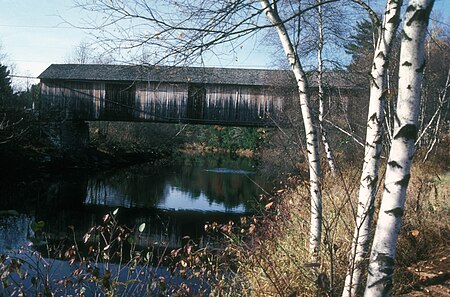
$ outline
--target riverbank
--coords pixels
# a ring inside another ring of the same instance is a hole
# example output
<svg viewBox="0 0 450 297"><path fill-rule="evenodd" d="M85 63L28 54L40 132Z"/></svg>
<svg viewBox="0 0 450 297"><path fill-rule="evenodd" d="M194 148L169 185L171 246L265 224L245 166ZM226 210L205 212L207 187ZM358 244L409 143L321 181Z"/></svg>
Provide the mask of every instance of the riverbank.
<svg viewBox="0 0 450 297"><path fill-rule="evenodd" d="M352 237L353 208L357 200L357 189L352 187L359 176L359 171L348 168L341 171L342 180L330 174L325 176L323 183L324 190L323 223L324 240L320 256L320 263L309 263L309 190L306 184L294 177L287 180L284 187L266 202L267 214L256 223L248 220L246 226L238 228L236 233L228 235L229 243L226 250L239 268L239 273L234 280L221 280L222 290L239 292L241 296L312 296L318 293L327 296L330 291L335 295L342 292ZM450 181L450 175L445 163L435 162L413 165L407 196L406 209L398 242L393 294L397 296L450 296L448 256L449 250L450 223L448 197ZM317 274L322 277L324 287L318 286ZM382 197L378 193L377 202Z"/></svg>

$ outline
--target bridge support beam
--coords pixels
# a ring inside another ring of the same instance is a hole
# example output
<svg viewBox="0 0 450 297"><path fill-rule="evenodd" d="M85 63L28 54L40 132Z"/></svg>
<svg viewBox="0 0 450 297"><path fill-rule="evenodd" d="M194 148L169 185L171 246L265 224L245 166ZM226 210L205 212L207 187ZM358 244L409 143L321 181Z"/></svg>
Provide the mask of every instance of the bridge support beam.
<svg viewBox="0 0 450 297"><path fill-rule="evenodd" d="M49 122L43 125L43 130L46 135L51 142L55 147L60 149L73 151L83 150L88 148L90 142L89 135L89 124L83 121L65 121L63 122Z"/></svg>

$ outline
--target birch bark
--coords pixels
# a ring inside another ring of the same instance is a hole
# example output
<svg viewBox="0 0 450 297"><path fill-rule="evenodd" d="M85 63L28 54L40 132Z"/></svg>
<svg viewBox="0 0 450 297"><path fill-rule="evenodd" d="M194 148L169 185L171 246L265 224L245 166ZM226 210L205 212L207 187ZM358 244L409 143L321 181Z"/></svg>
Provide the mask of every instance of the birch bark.
<svg viewBox="0 0 450 297"><path fill-rule="evenodd" d="M277 0L271 3L267 0L260 0L262 8L271 24L275 27L287 58L295 77L298 87L300 104L306 137L306 145L308 158L310 181L311 209L310 240L310 246L311 262L317 262L320 249L322 225L322 200L320 179L321 175L320 163L318 149L318 143L317 132L313 122L310 101L308 91L308 85L306 76L288 33L282 21L279 16L276 5Z"/></svg>
<svg viewBox="0 0 450 297"><path fill-rule="evenodd" d="M392 46L396 31L400 21L399 17L402 0L388 0L386 4L384 17L381 27L379 31L377 43L375 49L371 73L370 96L365 147L364 161L361 175L355 227L350 255L349 266L345 281L345 285L342 296L344 297L355 296L360 285L362 276L364 272L368 256L368 246L370 238L370 230L373 216L375 195L377 187L379 162L381 157L384 111L385 98L387 93L387 79L388 59Z"/></svg>
<svg viewBox="0 0 450 297"><path fill-rule="evenodd" d="M399 76L399 89L396 118L392 143L387 166L383 196L370 258L368 279L364 296L390 296L392 288L392 280L397 240L403 216L406 191L410 177L410 168L415 149L415 141L417 137L420 106L421 89L424 65L424 44L427 27L434 0L410 0L406 11L402 35Z"/></svg>
<svg viewBox="0 0 450 297"><path fill-rule="evenodd" d="M327 131L324 125L324 119L323 121L324 113L324 104L323 99L324 95L323 86L323 60L322 56L324 40L323 16L322 11L321 0L317 0L319 5L317 9L318 11L318 24L319 28L318 49L317 53L318 57L318 87L319 109L319 114L318 116L319 120L319 124L321 135L323 145L325 150L328 163L332 174L336 174L336 168L335 161L331 147L328 142Z"/></svg>

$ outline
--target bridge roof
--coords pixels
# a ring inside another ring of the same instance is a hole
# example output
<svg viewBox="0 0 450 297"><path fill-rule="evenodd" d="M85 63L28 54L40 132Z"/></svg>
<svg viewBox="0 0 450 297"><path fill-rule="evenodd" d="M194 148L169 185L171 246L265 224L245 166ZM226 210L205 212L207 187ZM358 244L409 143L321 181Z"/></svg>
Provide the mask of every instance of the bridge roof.
<svg viewBox="0 0 450 297"><path fill-rule="evenodd" d="M72 80L95 81L145 81L179 83L217 84L238 85L273 86L287 86L295 84L292 72L287 70L250 69L228 68L190 67L150 66L122 65L82 64L52 64L42 73L37 77L43 80ZM337 71L333 72L326 72L324 76L325 85L342 88L354 88L361 83L360 78L355 80L353 75L344 71ZM316 79L311 79L310 83L313 88L317 86Z"/></svg>
<svg viewBox="0 0 450 297"><path fill-rule="evenodd" d="M150 81L180 83L184 82L207 84L257 85L285 85L293 83L290 71L278 70L246 69L221 68L193 67L144 66L118 65L64 64L51 64L44 72L39 75L39 79L72 80L107 81Z"/></svg>

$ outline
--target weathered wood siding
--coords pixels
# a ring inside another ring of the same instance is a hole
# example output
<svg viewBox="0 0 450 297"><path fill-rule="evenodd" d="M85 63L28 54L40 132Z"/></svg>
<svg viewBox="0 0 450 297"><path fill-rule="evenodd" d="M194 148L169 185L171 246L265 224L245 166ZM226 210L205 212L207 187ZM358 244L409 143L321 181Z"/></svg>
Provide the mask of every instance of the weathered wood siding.
<svg viewBox="0 0 450 297"><path fill-rule="evenodd" d="M261 86L250 86L224 85L216 84L206 85L182 83L144 82L129 83L125 82L107 82L47 81L43 80L41 84L41 116L45 119L59 120L64 119L93 121L98 120L115 121L119 120L126 121L184 122L230 125L270 125L273 118L279 117L283 110L284 103L288 100L292 100L293 94L292 90Z"/></svg>
<svg viewBox="0 0 450 297"><path fill-rule="evenodd" d="M82 119L84 120L97 119L101 117L101 112L104 108L105 102L104 103L105 84L96 82L60 82L50 81L48 82L41 82L41 116L46 119L48 118L52 118L56 120L71 119Z"/></svg>

